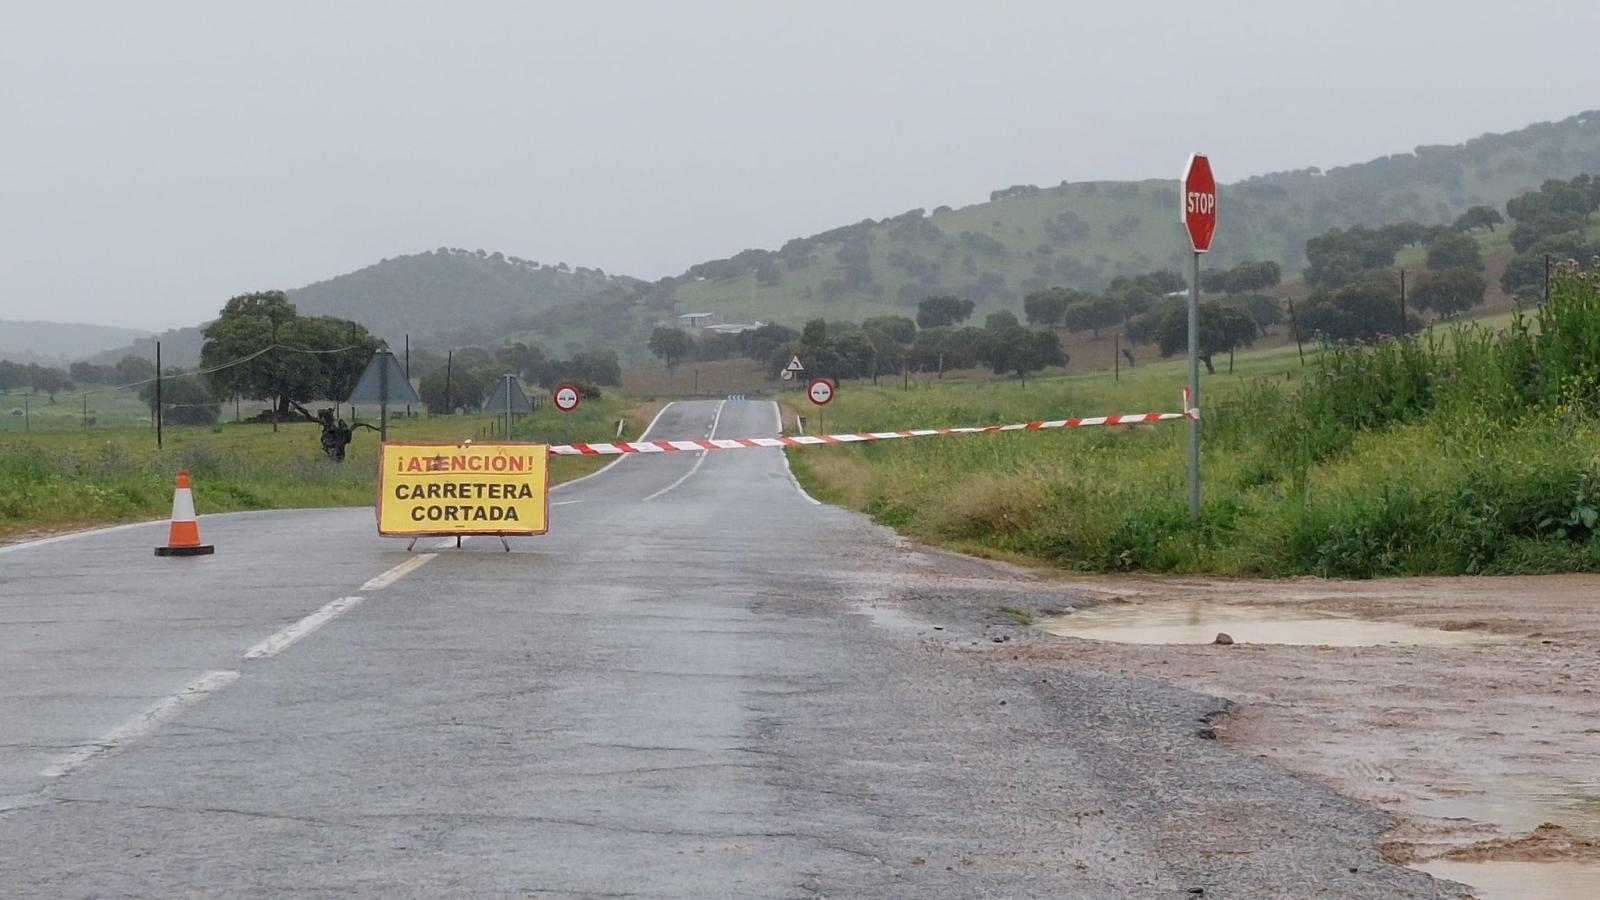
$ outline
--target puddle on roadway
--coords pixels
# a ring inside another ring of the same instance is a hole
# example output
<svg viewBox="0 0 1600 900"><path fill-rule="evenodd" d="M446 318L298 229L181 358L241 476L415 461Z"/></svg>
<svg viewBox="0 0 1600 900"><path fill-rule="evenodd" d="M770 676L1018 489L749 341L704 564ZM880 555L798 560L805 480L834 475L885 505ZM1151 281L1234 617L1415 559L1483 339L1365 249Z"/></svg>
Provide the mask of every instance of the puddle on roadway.
<svg viewBox="0 0 1600 900"><path fill-rule="evenodd" d="M1435 860L1412 867L1434 876L1470 885L1479 900L1594 900L1600 885L1600 863L1559 861L1547 862L1516 861L1466 862Z"/></svg>
<svg viewBox="0 0 1600 900"><path fill-rule="evenodd" d="M1463 819L1492 824L1509 834L1529 833L1543 823L1552 823L1591 840L1600 840L1600 783L1574 784L1530 778L1512 778L1490 785L1470 785L1474 792L1461 795L1417 800L1412 806L1421 815L1444 819Z"/></svg>
<svg viewBox="0 0 1600 900"><path fill-rule="evenodd" d="M1156 603L1109 604L1066 615L1041 620L1037 626L1051 634L1103 641L1142 644L1211 644L1219 632L1226 632L1238 643L1356 647L1393 644L1461 645L1485 643L1496 639L1479 633L1431 629L1397 622L1376 621L1289 607L1218 605L1200 601Z"/></svg>

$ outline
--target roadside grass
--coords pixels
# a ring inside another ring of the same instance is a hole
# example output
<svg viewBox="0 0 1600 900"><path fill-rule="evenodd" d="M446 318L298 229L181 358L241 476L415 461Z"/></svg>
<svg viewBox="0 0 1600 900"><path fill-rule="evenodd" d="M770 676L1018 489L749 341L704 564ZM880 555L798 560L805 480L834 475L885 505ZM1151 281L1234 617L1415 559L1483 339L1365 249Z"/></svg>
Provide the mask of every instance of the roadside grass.
<svg viewBox="0 0 1600 900"><path fill-rule="evenodd" d="M281 423L276 434L267 424L221 424L217 426L175 426L165 429L163 449L157 451L153 430L144 428L45 431L7 435L0 445L0 540L38 533L158 517L170 511L174 473L182 467L191 471L197 508L202 513L293 507L362 506L372 504L376 488L377 434L359 429L342 466L323 458L317 426L307 422ZM513 430L514 439L562 442L612 439L619 418L626 418L628 436L640 433L660 404L637 404L622 397L608 396L565 415L547 407L517 422ZM484 436L494 421L493 416L400 418L390 421L389 438L395 441L455 441ZM552 483L576 478L603 466L606 460L589 457L554 457L551 466Z"/></svg>
<svg viewBox="0 0 1600 900"><path fill-rule="evenodd" d="M1560 297L1531 321L1439 327L1417 339L1371 347L1309 347L1303 371L1293 346L1239 355L1233 375L1203 376L1203 517L1190 523L1185 498L1184 423L1143 426L941 437L791 450L794 472L816 497L858 509L915 537L965 550L1084 571L1134 570L1277 576L1308 574L1339 577L1600 570L1600 298L1593 283L1566 277ZM1019 381L945 382L908 390L846 383L825 413L828 431L884 430L1177 409L1183 364L1172 360L1136 370L1114 383L1104 373Z"/></svg>

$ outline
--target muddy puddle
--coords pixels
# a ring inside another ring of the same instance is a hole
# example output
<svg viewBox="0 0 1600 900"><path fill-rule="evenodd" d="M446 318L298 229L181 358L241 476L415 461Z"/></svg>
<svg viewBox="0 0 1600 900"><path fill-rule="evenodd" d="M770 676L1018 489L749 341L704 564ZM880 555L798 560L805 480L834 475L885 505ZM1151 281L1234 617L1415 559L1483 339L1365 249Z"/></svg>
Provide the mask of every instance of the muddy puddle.
<svg viewBox="0 0 1600 900"><path fill-rule="evenodd" d="M1226 633L1237 643L1274 644L1351 647L1390 645L1467 645L1494 640L1481 634L1462 631L1445 631L1396 622L1369 620L1299 608L1238 605L1219 605L1202 601L1110 604L1039 621L1037 627L1056 635L1120 643L1143 644L1211 644L1219 633Z"/></svg>
<svg viewBox="0 0 1600 900"><path fill-rule="evenodd" d="M1434 876L1469 885L1479 900L1593 900L1600 891L1600 863L1557 861L1550 862L1516 861L1468 862L1448 860L1437 860L1413 866Z"/></svg>
<svg viewBox="0 0 1600 900"><path fill-rule="evenodd" d="M1433 875L1470 885L1480 900L1539 897L1553 900L1589 900L1600 895L1600 788L1600 784L1571 784L1542 780L1505 780L1462 795L1416 801L1414 808L1423 815L1440 819L1490 823L1503 832L1526 837L1497 839L1459 847L1441 857L1412 865Z"/></svg>
<svg viewBox="0 0 1600 900"><path fill-rule="evenodd" d="M1490 823L1509 833L1531 832L1542 824L1551 823L1589 839L1600 840L1600 783L1575 784L1533 779L1511 779L1488 785L1475 785L1460 795L1415 800L1412 807L1419 813L1437 819L1458 819ZM1595 893L1600 896L1600 882Z"/></svg>

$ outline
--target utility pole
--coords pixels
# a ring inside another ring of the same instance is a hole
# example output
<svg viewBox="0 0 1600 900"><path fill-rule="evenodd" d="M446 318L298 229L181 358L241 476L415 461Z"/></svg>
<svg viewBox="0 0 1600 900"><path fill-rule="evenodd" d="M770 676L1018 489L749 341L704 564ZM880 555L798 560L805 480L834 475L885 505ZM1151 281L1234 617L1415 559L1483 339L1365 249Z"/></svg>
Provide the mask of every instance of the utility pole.
<svg viewBox="0 0 1600 900"><path fill-rule="evenodd" d="M83 428L86 432L88 428L87 403L88 395L86 391L83 396Z"/></svg>
<svg viewBox="0 0 1600 900"><path fill-rule="evenodd" d="M1120 334L1114 334L1114 381L1120 382Z"/></svg>
<svg viewBox="0 0 1600 900"><path fill-rule="evenodd" d="M405 377L409 386L410 380L409 355L409 333L404 335L404 352L405 356L404 369ZM406 417L409 419L411 415L411 407L409 402L406 407Z"/></svg>
<svg viewBox="0 0 1600 900"><path fill-rule="evenodd" d="M31 432L31 414L28 394L23 394L24 406L25 433Z"/></svg>
<svg viewBox="0 0 1600 900"><path fill-rule="evenodd" d="M1399 270L1399 282L1400 286L1399 303L1400 318L1398 335L1403 338L1406 333L1406 272L1403 268Z"/></svg>
<svg viewBox="0 0 1600 900"><path fill-rule="evenodd" d="M280 355L277 350L278 336L277 322L274 318L271 322L271 336L273 360L274 388L272 395L272 405L271 418L273 434L278 432L278 416L279 394L281 387L281 364Z"/></svg>
<svg viewBox="0 0 1600 900"><path fill-rule="evenodd" d="M454 409L451 393L451 388L453 357L453 350L447 350L446 382L445 389L445 406L447 415L453 415Z"/></svg>
<svg viewBox="0 0 1600 900"><path fill-rule="evenodd" d="M1291 326L1293 330L1297 346L1297 350L1299 355L1300 364L1303 368L1305 364L1301 334L1298 328L1297 318L1292 298L1287 300L1291 319Z"/></svg>
<svg viewBox="0 0 1600 900"><path fill-rule="evenodd" d="M155 408L154 412L158 449L163 449L162 382L163 375L162 368L162 362L161 343L157 340L156 347Z"/></svg>

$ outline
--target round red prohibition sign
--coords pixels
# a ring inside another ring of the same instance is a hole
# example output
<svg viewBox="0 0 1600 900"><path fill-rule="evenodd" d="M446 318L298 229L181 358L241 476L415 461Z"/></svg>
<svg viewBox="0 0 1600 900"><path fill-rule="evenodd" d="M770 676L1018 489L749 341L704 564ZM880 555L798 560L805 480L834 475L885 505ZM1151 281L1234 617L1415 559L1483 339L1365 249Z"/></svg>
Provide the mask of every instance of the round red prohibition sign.
<svg viewBox="0 0 1600 900"><path fill-rule="evenodd" d="M581 402L581 393L577 387L571 384L564 383L557 386L552 393L552 402L558 410L564 412L570 412L578 408Z"/></svg>
<svg viewBox="0 0 1600 900"><path fill-rule="evenodd" d="M814 405L824 406L831 402L835 395L836 391L834 384L826 378L815 378L808 384L807 393L810 400Z"/></svg>

